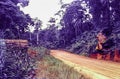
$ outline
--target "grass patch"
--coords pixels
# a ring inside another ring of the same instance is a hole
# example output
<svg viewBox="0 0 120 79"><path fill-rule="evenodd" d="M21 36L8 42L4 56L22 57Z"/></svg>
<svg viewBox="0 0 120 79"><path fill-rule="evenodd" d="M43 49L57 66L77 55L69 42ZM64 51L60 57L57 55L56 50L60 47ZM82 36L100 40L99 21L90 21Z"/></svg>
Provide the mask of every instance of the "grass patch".
<svg viewBox="0 0 120 79"><path fill-rule="evenodd" d="M38 67L37 71L37 75L38 79L88 79L86 78L82 75L76 71L75 71L73 67L68 66L61 61L49 55L46 55L41 61L37 62L37 67Z"/></svg>

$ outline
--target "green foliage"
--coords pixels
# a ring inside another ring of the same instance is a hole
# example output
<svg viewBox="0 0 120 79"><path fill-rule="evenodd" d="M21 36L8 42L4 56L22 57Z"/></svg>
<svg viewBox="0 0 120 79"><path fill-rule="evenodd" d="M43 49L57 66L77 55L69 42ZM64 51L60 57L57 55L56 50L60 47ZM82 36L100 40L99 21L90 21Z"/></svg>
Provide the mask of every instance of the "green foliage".
<svg viewBox="0 0 120 79"><path fill-rule="evenodd" d="M97 30L95 31L94 30L87 32L87 31L83 33L80 37L77 37L76 42L71 44L71 46L68 46L67 49L72 52L83 55L88 56L89 54L94 52L95 51L95 47L97 43L96 34L97 36L98 31Z"/></svg>
<svg viewBox="0 0 120 79"><path fill-rule="evenodd" d="M1 64L4 66L0 67L1 74L0 75L0 79L29 79L29 78L34 76L35 74L34 70L35 64L36 63L32 61L34 60L28 55L27 51L27 47L18 47L15 45L8 45L7 44L6 49L2 49L3 50L6 52L2 53L4 52L0 52L1 54L3 53L2 58L3 63ZM2 46L0 47L2 48ZM34 73L31 73L32 72Z"/></svg>
<svg viewBox="0 0 120 79"><path fill-rule="evenodd" d="M27 28L29 24L31 24L32 21L31 20L30 16L27 14L25 14L21 11L19 6L17 6L18 3L22 3L21 2L14 0L8 0L6 1L0 1L0 31L4 31L4 37L2 38L17 38L22 37L21 34L23 34ZM23 3L25 0L24 1L21 0Z"/></svg>
<svg viewBox="0 0 120 79"><path fill-rule="evenodd" d="M38 61L39 60L43 58L44 58L45 55L50 53L51 52L47 49L41 46L37 46L39 47L29 47L28 51L29 51L33 52L32 51L37 54L35 55L34 59Z"/></svg>
<svg viewBox="0 0 120 79"><path fill-rule="evenodd" d="M37 63L39 63L38 67L41 67L39 71L37 72L41 72L37 75L39 75L39 78L52 79L88 79L86 78L82 75L76 71L75 71L73 67L70 67L66 65L61 61L52 57L53 56L45 56L43 60L39 62Z"/></svg>

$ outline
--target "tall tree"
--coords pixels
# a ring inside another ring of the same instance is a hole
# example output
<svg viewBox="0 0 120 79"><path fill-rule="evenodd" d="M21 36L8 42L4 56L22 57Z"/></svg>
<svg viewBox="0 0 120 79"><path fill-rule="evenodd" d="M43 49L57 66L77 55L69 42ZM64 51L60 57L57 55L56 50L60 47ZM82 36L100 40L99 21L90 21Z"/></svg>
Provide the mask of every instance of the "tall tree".
<svg viewBox="0 0 120 79"><path fill-rule="evenodd" d="M65 30L64 34L65 40L66 45L72 40L78 36L83 32L87 30L87 29L90 30L92 26L91 27L92 24L87 20L89 16L89 13L88 15L86 7L83 7L82 4L84 4L84 1L80 0L75 0L77 1L74 1L66 7L66 10L61 21L62 21L62 24L63 22L65 27L62 28L62 31L64 29ZM86 26L89 25L91 26Z"/></svg>
<svg viewBox="0 0 120 79"><path fill-rule="evenodd" d="M36 19L32 19L34 20L34 24L35 28L34 32L36 35L36 43L38 46L39 42L39 33L41 29L42 23L42 21L37 18L34 18Z"/></svg>
<svg viewBox="0 0 120 79"><path fill-rule="evenodd" d="M120 7L119 3L120 5L120 0L84 0L90 3L88 4L90 8L89 7L90 11L91 15L92 13L93 18L93 22L95 26L102 28L106 27L110 27L112 25L113 27L114 23L115 22L116 22L120 20L119 18L120 16L120 9L119 11Z"/></svg>
<svg viewBox="0 0 120 79"><path fill-rule="evenodd" d="M29 1L27 0L1 0L0 3L0 30L3 31L4 31L5 37L3 38L19 38L19 35L23 33L24 33L28 26L28 25L32 23L30 16L27 14L25 14L21 11L19 6L16 5L19 3L20 3L25 6L27 5ZM9 35L13 35L14 36L9 36Z"/></svg>

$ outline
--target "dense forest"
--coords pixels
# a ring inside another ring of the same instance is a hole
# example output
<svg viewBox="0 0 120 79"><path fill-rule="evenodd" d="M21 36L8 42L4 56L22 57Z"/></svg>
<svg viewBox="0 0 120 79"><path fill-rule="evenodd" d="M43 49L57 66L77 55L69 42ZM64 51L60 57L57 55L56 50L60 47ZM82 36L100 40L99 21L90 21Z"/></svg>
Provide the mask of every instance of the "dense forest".
<svg viewBox="0 0 120 79"><path fill-rule="evenodd" d="M0 36L1 38L10 39L26 39L30 41L30 45L34 45L35 46L37 45L45 47L49 49L63 49L68 50L72 52L79 53L89 53L93 52L96 45L96 37L97 33L104 29L107 29L107 32L109 36L109 38L114 38L116 48L120 49L120 26L119 28L120 22L120 9L119 11L120 5L119 6L120 2L119 0L76 0L68 4L63 3L62 0L60 0L61 8L58 12L55 13L54 17L51 17L51 19L49 21L48 27L45 29L41 29L42 21L37 18L32 18L28 15L30 14L23 14L25 13L21 11L19 6L18 5L19 3L23 7L27 6L29 2L28 0L17 0L19 1L13 0L1 0L0 3L1 7L0 5L1 10L0 13L0 30L1 34ZM31 34L30 30L28 26L31 26L35 28L34 32L32 33ZM56 17L57 15L60 19L59 21Z"/></svg>
<svg viewBox="0 0 120 79"><path fill-rule="evenodd" d="M69 4L65 4L62 0L59 1L61 6L60 10L57 11L54 15L54 16L49 19L49 22L46 29L41 29L43 21L37 18L31 18L29 14L25 14L24 12L20 10L20 7L25 7L29 5L29 0L0 0L0 41L0 45L5 45L1 41L3 39L24 39L29 41L29 46L37 47L43 47L47 49L59 49L64 50L78 54L81 54L88 55L94 52L97 44L97 41L96 37L98 33L105 29L107 29L105 31L107 38L112 38L115 44L113 48L120 50L120 0L75 0ZM21 48L17 47L7 46L8 50L2 51L7 48L3 46L0 46L0 71L2 71L2 75L0 72L0 79L33 79L31 78L27 78L31 75L30 74L34 75L34 73L32 70L34 65L30 64L35 62L29 57L27 53L23 52L27 52L27 48ZM30 27L34 27L32 28L36 29L32 32L30 31ZM15 76L13 75L18 74Z"/></svg>
<svg viewBox="0 0 120 79"><path fill-rule="evenodd" d="M32 44L37 44L44 47L51 49L62 49L76 53L81 54L79 53L84 53L88 54L93 52L95 51L95 47L97 43L96 35L102 30L104 29L108 29L106 31L108 38L113 38L115 43L115 47L119 49L120 45L120 40L119 36L120 32L119 21L120 20L119 17L120 17L119 12L120 4L119 6L120 1L118 0L79 0L73 1L73 2L69 4L65 4L60 0L61 5L61 9L49 20L48 28L44 29L45 30L40 29L40 27L42 24L42 22L41 21L36 19L37 20L35 25L36 29L33 34L31 34L33 38L31 39L29 38ZM58 18L56 18L56 16L60 17L61 18L58 22Z"/></svg>

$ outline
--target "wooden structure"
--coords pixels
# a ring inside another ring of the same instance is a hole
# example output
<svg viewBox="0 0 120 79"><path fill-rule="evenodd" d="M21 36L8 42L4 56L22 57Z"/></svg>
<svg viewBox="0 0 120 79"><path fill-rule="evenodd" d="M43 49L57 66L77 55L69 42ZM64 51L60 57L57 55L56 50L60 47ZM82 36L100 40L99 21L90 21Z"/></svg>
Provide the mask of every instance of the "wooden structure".
<svg viewBox="0 0 120 79"><path fill-rule="evenodd" d="M5 42L6 45L14 45L24 47L28 46L28 40L16 39L4 39L3 42Z"/></svg>

